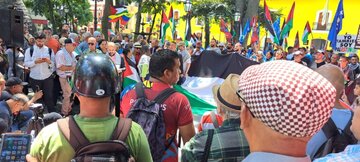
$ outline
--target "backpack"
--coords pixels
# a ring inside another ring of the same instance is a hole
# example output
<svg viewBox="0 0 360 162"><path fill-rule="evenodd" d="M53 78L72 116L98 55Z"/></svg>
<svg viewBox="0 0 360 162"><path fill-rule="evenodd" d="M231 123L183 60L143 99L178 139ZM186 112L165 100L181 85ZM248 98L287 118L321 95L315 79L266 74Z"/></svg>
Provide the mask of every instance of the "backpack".
<svg viewBox="0 0 360 162"><path fill-rule="evenodd" d="M30 48L30 57L32 57L33 56L34 48L32 45ZM50 58L51 58L52 50L52 49L48 47L48 53Z"/></svg>
<svg viewBox="0 0 360 162"><path fill-rule="evenodd" d="M168 88L163 91L152 101L147 99L144 90L144 86L142 83L138 83L135 87L137 98L127 115L127 118L130 118L137 123L142 127L147 137L149 143L152 156L154 162L161 161L163 155L167 147L165 145L165 134L166 132L164 120L164 115L162 110L161 105L169 96L176 92L173 88Z"/></svg>
<svg viewBox="0 0 360 162"><path fill-rule="evenodd" d="M344 129L345 130L338 129L334 122L331 118L325 124L322 129L327 139L325 143L323 143L316 153L313 158L314 159L326 156L328 154L333 153L337 153L343 151L346 147L347 145L351 144L355 144L358 142L357 141L350 129L351 123L352 125L353 112L351 112L351 117L348 122Z"/></svg>
<svg viewBox="0 0 360 162"><path fill-rule="evenodd" d="M91 143L89 141L83 133L75 121L72 115L68 117L63 119L56 120L60 130L71 145L75 151L75 155L71 162L106 162L127 162L131 157L129 148L125 142L131 127L131 119L118 118L118 122L111 137L109 141L102 141Z"/></svg>

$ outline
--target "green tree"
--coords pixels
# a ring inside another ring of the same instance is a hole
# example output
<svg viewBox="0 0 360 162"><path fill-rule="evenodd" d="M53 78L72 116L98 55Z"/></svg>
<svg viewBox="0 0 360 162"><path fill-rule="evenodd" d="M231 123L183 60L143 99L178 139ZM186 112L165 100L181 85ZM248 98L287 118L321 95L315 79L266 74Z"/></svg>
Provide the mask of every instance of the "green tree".
<svg viewBox="0 0 360 162"><path fill-rule="evenodd" d="M87 25L88 22L92 21L93 17L90 10L90 5L88 1L86 0L24 0L25 5L29 8L31 8L34 12L34 13L39 15L44 16L49 20L52 25L52 28L54 32L59 31L56 29L60 29L64 21L70 20L71 23L73 23L75 17L78 21L78 25ZM65 8L67 8L68 12L66 14L65 12Z"/></svg>
<svg viewBox="0 0 360 162"><path fill-rule="evenodd" d="M204 20L205 28L205 46L206 48L209 44L210 36L210 21L213 17L214 18L218 21L220 17L225 19L223 20L228 20L232 18L234 16L231 16L232 14L230 10L228 10L229 7L221 0L199 0L197 1L193 1L192 12L191 16L192 15L193 17L197 17L203 20Z"/></svg>

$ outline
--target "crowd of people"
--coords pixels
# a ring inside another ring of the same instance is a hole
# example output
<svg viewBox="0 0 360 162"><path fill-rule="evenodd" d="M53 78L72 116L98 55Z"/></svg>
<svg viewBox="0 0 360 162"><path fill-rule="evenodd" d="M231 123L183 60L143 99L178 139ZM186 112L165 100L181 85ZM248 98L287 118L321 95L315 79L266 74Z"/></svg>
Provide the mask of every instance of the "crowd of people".
<svg viewBox="0 0 360 162"><path fill-rule="evenodd" d="M75 121L85 137L91 143L109 140L121 121L130 116L139 102L139 91L137 87L129 91L120 98L122 81L127 70L135 70L140 82L151 83L145 86L142 96L151 101L155 100L174 85L183 83L188 76L192 61L207 51L214 51L207 54L226 55L239 55L260 63L246 68L242 74L229 74L222 84L213 87L213 95L217 105L216 110L204 114L199 125L199 129L195 129L194 120L189 100L181 92L174 92L164 98L158 108L160 113L164 138L160 149L153 138L149 138L149 129L142 123L135 121L127 122L131 125L123 142L128 146L131 160L142 162L157 161L275 161L351 161L360 161L358 140L360 136L359 115L360 100L355 97L360 95L359 58L355 53L348 57L344 54L303 47L299 48L289 47L285 49L272 47L262 51L256 46L243 47L241 43L221 43L214 39L210 41L209 47L205 48L200 40L191 44L180 39L162 42L155 38L148 40L141 35L133 39L131 35L109 35L109 41L99 31L74 33L69 31L68 25L64 24L60 35L55 35L49 27L33 36L25 31L25 46L14 48L1 46L0 74L0 129L1 133L25 130L30 119L34 114L28 107L37 101L43 103L46 113L57 113L60 117L50 117L52 121L61 118ZM48 126L42 129L33 142L30 153L27 157L27 161L69 161L78 155L79 148L73 148L71 140L67 139L58 122L50 122ZM324 145L329 142L328 128L335 126L338 136L346 136L347 141L336 143L342 146L332 145L331 151L324 151ZM75 97L79 101L80 113L75 114L73 110ZM156 150L162 150L161 157L157 157ZM31 90L34 94L30 100L28 94ZM60 101L62 106L57 106Z"/></svg>

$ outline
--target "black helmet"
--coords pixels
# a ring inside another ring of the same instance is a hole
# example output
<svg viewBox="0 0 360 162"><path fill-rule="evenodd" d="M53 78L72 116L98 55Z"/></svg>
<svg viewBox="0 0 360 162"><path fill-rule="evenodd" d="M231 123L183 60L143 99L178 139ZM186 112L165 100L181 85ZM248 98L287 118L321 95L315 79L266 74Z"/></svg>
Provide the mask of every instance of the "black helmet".
<svg viewBox="0 0 360 162"><path fill-rule="evenodd" d="M119 88L118 84L119 76L117 72L116 67L112 60L108 56L104 55L94 54L87 54L80 58L76 66L76 69L74 73L74 89L79 95L89 97L97 98L110 96L118 92Z"/></svg>

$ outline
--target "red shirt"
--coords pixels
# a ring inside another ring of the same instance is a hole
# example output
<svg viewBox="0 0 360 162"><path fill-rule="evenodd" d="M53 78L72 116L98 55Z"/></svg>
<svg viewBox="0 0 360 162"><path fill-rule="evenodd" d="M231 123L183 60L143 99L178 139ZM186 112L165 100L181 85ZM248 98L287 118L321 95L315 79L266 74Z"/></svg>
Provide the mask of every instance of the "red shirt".
<svg viewBox="0 0 360 162"><path fill-rule="evenodd" d="M60 44L57 40L53 38L49 38L49 39L45 45L50 48L54 51L54 54L56 54L59 49L60 51Z"/></svg>
<svg viewBox="0 0 360 162"><path fill-rule="evenodd" d="M193 123L193 118L189 101L183 94L176 92L166 99L164 103L160 106L164 109L164 119L166 130L166 137L167 145L170 145L169 149L165 152L164 157L167 157L162 161L167 162L167 161L174 162L178 161L178 154L176 138L173 139L173 142L169 141L173 138L170 137L175 137L177 130L180 126L184 126ZM134 89L126 94L122 99L120 107L120 111L121 111L125 117L129 111L129 110L136 99L136 93ZM161 92L166 89L170 87L169 85L159 82L154 82L151 89L146 89L145 92L147 99L152 100Z"/></svg>

